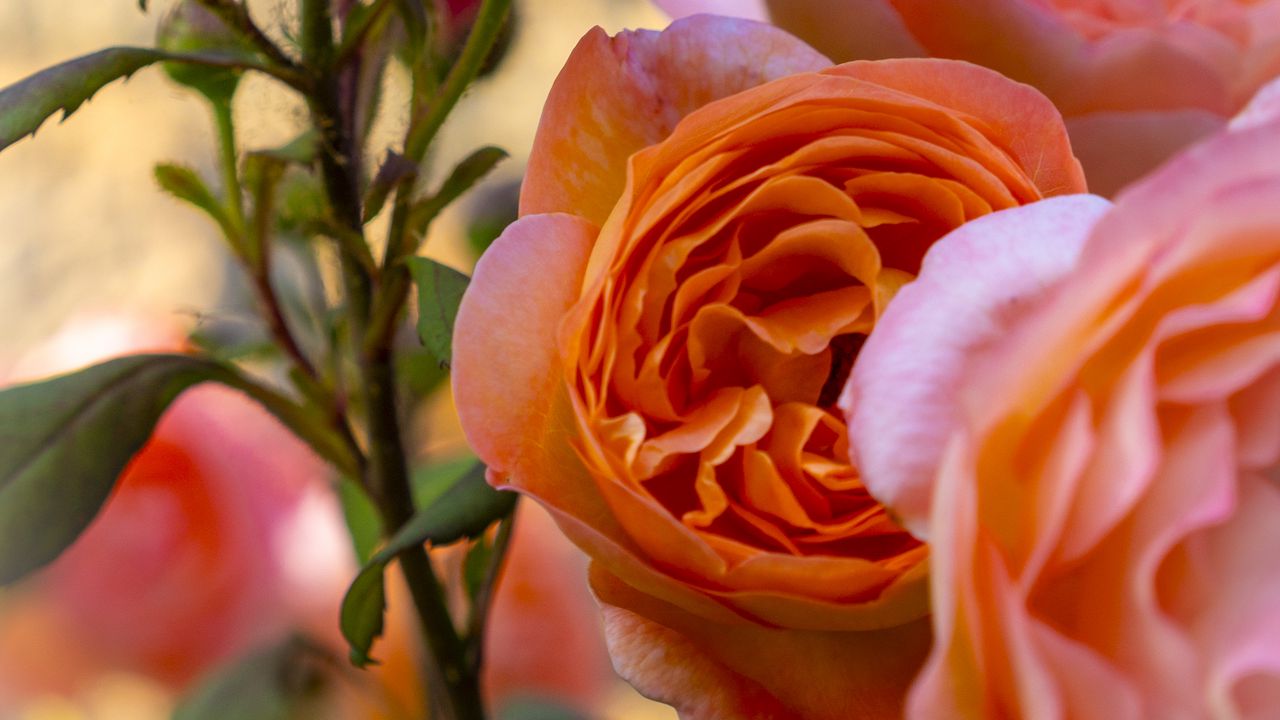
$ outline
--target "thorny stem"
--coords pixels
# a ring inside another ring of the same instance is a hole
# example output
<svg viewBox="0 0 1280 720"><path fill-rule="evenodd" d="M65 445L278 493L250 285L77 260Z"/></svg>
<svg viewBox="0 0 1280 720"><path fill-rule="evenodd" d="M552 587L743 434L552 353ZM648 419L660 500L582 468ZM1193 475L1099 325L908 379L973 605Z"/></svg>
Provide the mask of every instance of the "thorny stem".
<svg viewBox="0 0 1280 720"><path fill-rule="evenodd" d="M421 162L431 142L464 91L477 76L494 45L509 13L512 0L484 0L463 49L442 84L429 103L420 111L416 109L405 137L405 157L416 164ZM410 234L408 222L412 205L413 190L412 182L397 188L388 234L386 254L383 265L384 282L374 304L374 317L364 340L366 352L391 345L398 318L406 301L411 283L407 268L399 261L416 250L416 241Z"/></svg>
<svg viewBox="0 0 1280 720"><path fill-rule="evenodd" d="M375 278L349 251L341 253L351 335L362 387L368 439L368 462L361 480L379 508L387 535L393 534L413 516L414 510L406 458L398 418L395 380L389 345L374 352L364 352L361 342L369 322ZM332 60L334 55L332 21L328 0L302 0L300 41L304 65L313 73L317 87L308 99L313 121L322 135L321 167L327 195L338 222L353 233L364 236L354 140L339 98L338 83ZM437 579L425 550L418 548L400 555L400 562L420 618L425 641L434 662L429 662L431 700L444 720L484 720L476 675L465 666L463 644L452 622Z"/></svg>

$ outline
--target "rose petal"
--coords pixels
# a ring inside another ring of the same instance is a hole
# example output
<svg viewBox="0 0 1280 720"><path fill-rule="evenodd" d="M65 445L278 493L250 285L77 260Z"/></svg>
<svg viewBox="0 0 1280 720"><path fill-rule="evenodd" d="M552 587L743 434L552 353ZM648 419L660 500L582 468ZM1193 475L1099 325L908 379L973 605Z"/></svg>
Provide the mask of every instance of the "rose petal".
<svg viewBox="0 0 1280 720"><path fill-rule="evenodd" d="M1231 121L1229 126L1231 130L1240 130L1266 124L1280 118L1280 77L1260 89L1245 108L1236 116Z"/></svg>
<svg viewBox="0 0 1280 720"><path fill-rule="evenodd" d="M679 18L699 14L710 14L761 21L766 21L768 17L763 0L654 0L655 3L673 18Z"/></svg>
<svg viewBox="0 0 1280 720"><path fill-rule="evenodd" d="M1220 129L1224 125L1221 116L1199 109L1162 111L1100 112L1070 118L1066 121L1073 149L1085 170L1091 192L1109 197L1162 163L1182 149Z"/></svg>
<svg viewBox="0 0 1280 720"><path fill-rule="evenodd" d="M974 351L1003 334L1016 318L1018 308L1038 296L1070 270L1090 229L1111 204L1097 196L1081 195L1055 198L976 219L940 240L927 255L919 278L899 291L863 347L839 404L849 420L851 451L867 485L874 495L900 516L905 526L922 538L926 532L934 472L945 441L956 422L958 383Z"/></svg>
<svg viewBox="0 0 1280 720"><path fill-rule="evenodd" d="M551 401L563 384L563 374L554 341L562 317L577 298L586 261L598 231L592 224L567 214L528 216L509 226L480 259L458 311L453 342L453 394L461 422L470 445L493 471L533 477L528 466L542 450L543 437L552 429L548 425Z"/></svg>
<svg viewBox="0 0 1280 720"><path fill-rule="evenodd" d="M768 629L757 625L713 623L636 591L593 564L590 581L605 609L606 635L618 672L649 696L674 704L686 719L758 717L813 720L901 718L904 695L929 645L928 620L923 619L889 629L864 632L812 632Z"/></svg>
<svg viewBox="0 0 1280 720"><path fill-rule="evenodd" d="M521 214L569 212L601 225L623 192L629 155L664 138L686 114L710 102L777 78L829 66L831 62L807 45L775 27L747 20L701 15L675 21L665 31L628 31L611 38L598 27L587 34L574 50L549 93L531 153L521 197Z"/></svg>
<svg viewBox="0 0 1280 720"><path fill-rule="evenodd" d="M825 72L854 77L906 92L970 115L982 121L994 139L1013 153L1014 157L1045 196L1085 192L1085 178L1078 162L1074 157L1059 111L1042 93L1032 87L1013 82L996 72L969 63L907 58L872 62L852 62L832 68Z"/></svg>
<svg viewBox="0 0 1280 720"><path fill-rule="evenodd" d="M770 20L780 27L794 33L837 62L861 59L875 59L897 57L922 57L928 54L908 31L902 19L887 0L766 0Z"/></svg>

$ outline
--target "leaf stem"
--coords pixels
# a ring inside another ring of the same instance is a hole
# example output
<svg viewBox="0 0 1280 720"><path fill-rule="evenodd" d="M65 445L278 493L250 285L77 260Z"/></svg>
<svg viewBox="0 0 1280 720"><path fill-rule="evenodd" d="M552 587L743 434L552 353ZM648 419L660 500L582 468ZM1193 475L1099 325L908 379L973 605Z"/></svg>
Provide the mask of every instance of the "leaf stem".
<svg viewBox="0 0 1280 720"><path fill-rule="evenodd" d="M405 156L416 165L421 162L430 144L464 91L477 76L496 41L510 10L511 0L483 0L463 49L442 84L429 103L412 117L405 139ZM373 306L374 315L367 335L363 340L366 351L375 351L390 344L393 338L396 321L403 309L411 283L409 274L402 261L405 256L413 253L418 249L408 222L412 205L413 187L406 185L397 189L387 238L387 247L383 265L384 280Z"/></svg>
<svg viewBox="0 0 1280 720"><path fill-rule="evenodd" d="M484 642L488 616L498 584L514 528L517 503L506 517L501 520L483 582L473 601L468 625L466 655L467 664L473 674L479 675L483 660Z"/></svg>
<svg viewBox="0 0 1280 720"><path fill-rule="evenodd" d="M364 352L362 342L370 316L374 277L349 250L340 252L354 352L361 381L369 445L368 460L362 480L379 508L389 538L415 514L407 464L399 423L394 373L389 343L375 352ZM300 7L303 62L319 82L308 100L314 124L322 134L321 165L326 191L338 222L356 236L363 237L362 215L352 129L345 124L333 65L334 49L329 0L302 0ZM401 565L421 622L425 641L434 661L429 664L431 698L443 720L483 720L483 708L475 675L466 670L463 645L450 616L442 592L425 550L419 547L401 555Z"/></svg>

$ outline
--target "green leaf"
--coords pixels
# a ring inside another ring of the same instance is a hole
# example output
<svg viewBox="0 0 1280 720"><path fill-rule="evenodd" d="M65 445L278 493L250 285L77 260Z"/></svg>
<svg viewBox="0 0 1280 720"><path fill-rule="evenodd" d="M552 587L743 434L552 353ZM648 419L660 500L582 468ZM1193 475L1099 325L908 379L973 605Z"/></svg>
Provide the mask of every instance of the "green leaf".
<svg viewBox="0 0 1280 720"><path fill-rule="evenodd" d="M553 699L536 696L524 696L508 701L497 714L497 720L586 720L585 716L572 708L560 704Z"/></svg>
<svg viewBox="0 0 1280 720"><path fill-rule="evenodd" d="M7 585L52 561L80 535L104 504L123 469L148 439L157 420L177 395L195 383L223 377L227 372L222 366L192 357L176 355L140 355L115 360L41 382L0 390L0 586Z"/></svg>
<svg viewBox="0 0 1280 720"><path fill-rule="evenodd" d="M436 261L419 257L407 258L408 267L418 289L418 306L419 312L417 324L418 333L424 345L437 359L443 367L450 367L454 324L460 303L469 281L468 276Z"/></svg>
<svg viewBox="0 0 1280 720"><path fill-rule="evenodd" d="M162 163L156 165L153 171L155 179L161 188L176 198L192 205L209 215L219 226L226 237L238 241L240 234L222 203L212 192L193 169L174 164Z"/></svg>
<svg viewBox="0 0 1280 720"><path fill-rule="evenodd" d="M480 535L495 521L509 514L514 507L517 497L514 493L494 490L487 483L483 466L476 462L471 469L446 486L435 500L414 515L370 560L357 576L344 598L340 618L341 629L351 648L352 663L362 667L375 661L369 654L373 641L382 634L385 608L385 588L383 574L386 566L399 554L427 543L441 545Z"/></svg>
<svg viewBox="0 0 1280 720"><path fill-rule="evenodd" d="M403 381L410 396L418 401L430 396L442 385L449 374L440 365L434 354L420 347L411 347L400 353L395 359L397 375Z"/></svg>
<svg viewBox="0 0 1280 720"><path fill-rule="evenodd" d="M220 668L204 680L182 700L172 715L173 720L223 720L230 717L239 720L297 720L323 715L327 690L338 680L333 662L328 653L310 641L300 637L293 637L276 646L255 652Z"/></svg>
<svg viewBox="0 0 1280 720"><path fill-rule="evenodd" d="M146 48L116 47L102 50L50 67L0 91L0 151L26 136L34 134L47 118L61 109L64 120L101 88L113 81L130 75L142 68L166 57L166 53Z"/></svg>
<svg viewBox="0 0 1280 720"><path fill-rule="evenodd" d="M305 166L311 165L318 156L321 139L320 134L314 129L308 129L303 132L286 144L277 148L269 148L252 151L248 154L248 158L259 157L269 158L286 164L290 163Z"/></svg>
<svg viewBox="0 0 1280 720"><path fill-rule="evenodd" d="M364 201L364 209L363 222L368 223L380 212L389 194L398 187L415 180L418 173L417 165L402 155L389 150L385 159L371 183Z"/></svg>
<svg viewBox="0 0 1280 720"><path fill-rule="evenodd" d="M425 3L420 0L395 0L396 6L404 22L411 62L416 62L425 48L428 20Z"/></svg>
<svg viewBox="0 0 1280 720"><path fill-rule="evenodd" d="M376 550L382 534L382 523L375 505L358 483L348 478L341 478L338 487L338 495L359 564L368 563Z"/></svg>
<svg viewBox="0 0 1280 720"><path fill-rule="evenodd" d="M410 212L409 227L416 236L424 235L427 227L437 214L464 193L495 168L497 164L509 156L505 150L494 146L485 146L474 151L454 168L434 195L415 203Z"/></svg>
<svg viewBox="0 0 1280 720"><path fill-rule="evenodd" d="M357 667L379 664L369 653L373 643L384 632L384 618L386 607L386 594L383 574L386 563L372 563L362 568L345 595L342 603L340 617L340 628L350 647L350 662Z"/></svg>
<svg viewBox="0 0 1280 720"><path fill-rule="evenodd" d="M478 593L484 587L489 566L493 558L494 546L482 535L468 551L464 560L463 571L463 577L467 596L474 601Z"/></svg>

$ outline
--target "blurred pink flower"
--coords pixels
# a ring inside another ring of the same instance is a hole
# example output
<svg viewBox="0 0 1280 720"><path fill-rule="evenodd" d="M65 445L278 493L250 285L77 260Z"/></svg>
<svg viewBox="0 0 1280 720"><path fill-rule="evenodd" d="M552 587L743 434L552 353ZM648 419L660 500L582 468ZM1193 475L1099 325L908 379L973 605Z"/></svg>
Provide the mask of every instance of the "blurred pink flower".
<svg viewBox="0 0 1280 720"><path fill-rule="evenodd" d="M1113 210L1086 196L1051 200L983 217L940 241L927 258L919 280L902 290L863 349L841 404L850 418L851 442L871 490L930 543L934 649L910 695L909 716L916 718L1280 718L1280 490L1273 474L1280 463L1280 110L1269 100L1252 109L1247 120L1186 152L1118 197Z"/></svg>
<svg viewBox="0 0 1280 720"><path fill-rule="evenodd" d="M342 536L340 515L320 480L329 472L307 447L252 401L222 386L200 386L182 395L162 418L149 442L127 467L103 511L65 554L6 598L6 616L0 624L0 673L12 692L68 691L97 672L132 671L180 687L208 668L286 630L317 609L315 589L345 580L350 574L351 554ZM29 352L9 374L8 383L60 372L127 353L181 351L185 338L177 325L138 316L106 315L75 320L41 347ZM51 634L33 636L22 626L30 617L21 608L35 609ZM302 527L309 531L309 551L301 553L291 534ZM75 647L65 647L49 639L58 636ZM325 532L315 535L316 517ZM332 587L333 608L340 589Z"/></svg>
<svg viewBox="0 0 1280 720"><path fill-rule="evenodd" d="M1280 73L1280 0L794 0L769 0L766 4L772 21L810 43L836 61L924 55L961 59L984 65L1044 91L1066 116L1076 154L1084 164L1092 192L1110 195L1186 146L1218 129L1260 86ZM761 2L696 3L672 1L658 3L677 16L691 12L758 13Z"/></svg>

